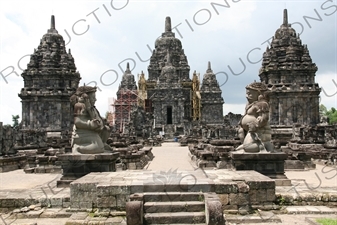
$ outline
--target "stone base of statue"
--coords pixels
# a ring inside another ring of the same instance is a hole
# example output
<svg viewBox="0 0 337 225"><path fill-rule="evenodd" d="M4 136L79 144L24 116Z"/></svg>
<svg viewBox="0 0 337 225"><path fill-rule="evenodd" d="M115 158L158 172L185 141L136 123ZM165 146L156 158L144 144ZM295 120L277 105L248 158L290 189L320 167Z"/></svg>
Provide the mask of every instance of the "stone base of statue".
<svg viewBox="0 0 337 225"><path fill-rule="evenodd" d="M116 171L116 162L119 157L119 152L113 152L111 153L89 154L63 154L58 156L58 160L61 162L62 170L62 177L57 183L57 187L68 187L71 182L79 178L92 172L112 172Z"/></svg>
<svg viewBox="0 0 337 225"><path fill-rule="evenodd" d="M285 176L284 172L284 164L287 157L286 153L280 152L275 153L263 152L256 153L238 152L231 152L231 158L232 168L236 170L254 170L258 172L275 180L275 184L278 186L286 186L291 185L291 181Z"/></svg>

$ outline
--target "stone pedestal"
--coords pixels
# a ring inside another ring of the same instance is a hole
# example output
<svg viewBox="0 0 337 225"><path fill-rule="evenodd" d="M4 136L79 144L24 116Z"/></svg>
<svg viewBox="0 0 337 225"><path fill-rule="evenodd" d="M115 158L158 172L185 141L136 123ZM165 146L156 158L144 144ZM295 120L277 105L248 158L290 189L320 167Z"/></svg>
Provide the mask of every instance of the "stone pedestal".
<svg viewBox="0 0 337 225"><path fill-rule="evenodd" d="M254 170L273 179L282 179L284 180L288 178L284 174L284 163L287 158L286 154L282 152L276 153L253 153L231 152L232 165L235 170Z"/></svg>
<svg viewBox="0 0 337 225"><path fill-rule="evenodd" d="M69 186L70 183L75 180L92 172L112 172L116 171L116 160L120 157L118 152L113 153L89 154L68 154L58 155L58 159L61 163L62 168L63 172L62 171L63 177L57 183L57 187L62 187Z"/></svg>

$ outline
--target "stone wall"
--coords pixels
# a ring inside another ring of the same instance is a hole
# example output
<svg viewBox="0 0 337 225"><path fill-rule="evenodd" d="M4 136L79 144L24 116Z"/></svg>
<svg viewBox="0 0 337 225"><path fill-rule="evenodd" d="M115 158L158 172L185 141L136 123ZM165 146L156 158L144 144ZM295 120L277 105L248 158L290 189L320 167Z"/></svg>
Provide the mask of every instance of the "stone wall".
<svg viewBox="0 0 337 225"><path fill-rule="evenodd" d="M0 156L3 155L11 155L16 153L16 151L14 148L15 141L15 137L18 131L11 126L9 125L3 125L1 121L0 124Z"/></svg>
<svg viewBox="0 0 337 225"><path fill-rule="evenodd" d="M45 150L52 147L55 148L62 148L70 146L71 134L70 130L60 130L48 131L44 129L35 129L23 130L23 129L18 131L15 137L16 145L15 143L15 148L20 150L21 149L38 149L38 153L43 154Z"/></svg>
<svg viewBox="0 0 337 225"><path fill-rule="evenodd" d="M302 206L307 205L316 206L320 206L322 205L332 207L337 207L337 193L322 192L308 193L310 192L306 193L296 194L283 193L280 193L276 194L276 203L283 206Z"/></svg>
<svg viewBox="0 0 337 225"><path fill-rule="evenodd" d="M4 157L0 157L0 173L5 172L11 171L19 169L22 169L26 163L26 157L23 155L14 155L16 156Z"/></svg>

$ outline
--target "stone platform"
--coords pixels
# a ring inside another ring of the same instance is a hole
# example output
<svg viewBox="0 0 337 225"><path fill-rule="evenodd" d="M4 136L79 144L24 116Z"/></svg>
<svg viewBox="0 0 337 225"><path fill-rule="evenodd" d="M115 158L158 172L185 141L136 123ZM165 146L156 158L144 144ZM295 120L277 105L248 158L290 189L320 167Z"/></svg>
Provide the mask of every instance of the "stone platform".
<svg viewBox="0 0 337 225"><path fill-rule="evenodd" d="M225 210L237 210L241 207L248 205L253 208L263 208L267 205L272 206L275 199L275 181L255 171L241 171L215 170L205 171L199 169L192 171L183 171L173 170L156 172L150 171L121 171L117 173L91 173L70 183L70 196L71 208L90 209L93 207L103 209L125 210L126 202L130 201L130 195L135 193L156 192L172 192L183 193L187 192L216 193L219 197L222 204Z"/></svg>
<svg viewBox="0 0 337 225"><path fill-rule="evenodd" d="M282 152L272 153L260 153L262 152L257 153L237 152L232 152L230 153L232 160L232 165L234 169L238 171L245 170L254 170L273 179L287 180L287 177L285 176L284 163L287 158L286 154Z"/></svg>
<svg viewBox="0 0 337 225"><path fill-rule="evenodd" d="M63 172L62 171L63 177L57 183L58 187L68 186L71 182L92 172L112 172L116 171L116 161L119 156L119 152L111 152L113 153L90 154L63 154L58 156L58 159L61 163L62 168Z"/></svg>

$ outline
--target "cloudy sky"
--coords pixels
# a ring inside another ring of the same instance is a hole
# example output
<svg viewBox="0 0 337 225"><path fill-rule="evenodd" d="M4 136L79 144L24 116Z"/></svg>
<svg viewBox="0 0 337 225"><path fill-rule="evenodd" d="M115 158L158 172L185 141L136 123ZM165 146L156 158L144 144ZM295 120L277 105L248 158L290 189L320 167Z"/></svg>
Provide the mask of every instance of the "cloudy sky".
<svg viewBox="0 0 337 225"><path fill-rule="evenodd" d="M282 23L284 7L288 9L288 19L292 26L300 35L303 44L307 44L311 57L318 67L316 81L323 90L321 94L321 103L329 108L337 106L337 76L337 0L290 1L242 0L184 0L180 1L148 0L75 1L67 0L50 1L46 0L0 0L0 120L5 124L12 124L11 115L21 115L21 103L18 94L23 86L22 70L26 68L29 61L29 56L39 44L40 40L50 27L50 18L53 13L56 19L56 28L65 40L67 49L71 49L78 70L82 78L79 84L95 85L99 86L97 107L103 115L108 111L108 99L114 97L128 61L135 77L143 70L147 77L147 68L151 54L150 49L154 49L154 43L164 30L165 17L170 15L175 34L181 41L191 69L190 74L195 70L203 76L207 68L207 62L210 61L220 83L224 100L224 112L243 113L245 102L245 86L255 80L259 81L258 72L261 65L261 59L270 39Z"/></svg>

